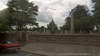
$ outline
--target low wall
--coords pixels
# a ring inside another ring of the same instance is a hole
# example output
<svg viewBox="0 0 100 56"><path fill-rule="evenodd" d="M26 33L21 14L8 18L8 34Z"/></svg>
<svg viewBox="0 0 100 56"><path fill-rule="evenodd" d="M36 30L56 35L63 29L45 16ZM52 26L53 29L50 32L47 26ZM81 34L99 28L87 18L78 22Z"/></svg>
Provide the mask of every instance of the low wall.
<svg viewBox="0 0 100 56"><path fill-rule="evenodd" d="M78 34L70 35L36 35L38 34L32 35L32 34L28 36L29 37L26 37L30 39L28 40L31 44L31 42L35 42L48 43L53 43L66 44L73 44L86 45L94 45L99 46L100 44L100 35L82 35Z"/></svg>
<svg viewBox="0 0 100 56"><path fill-rule="evenodd" d="M8 34L0 34L0 41L8 39L8 36L7 38Z"/></svg>
<svg viewBox="0 0 100 56"><path fill-rule="evenodd" d="M17 32L3 33L3 34L0 34L0 41L2 41L2 40L9 40L15 42L15 43L20 43L20 44L25 45L27 43L27 40L30 38L28 36L30 32L18 31ZM27 38L26 38L27 37ZM28 39L27 38L28 38Z"/></svg>
<svg viewBox="0 0 100 56"><path fill-rule="evenodd" d="M11 34L10 38L9 38L9 34L4 35L4 37L2 37L3 39L6 35L7 37L7 38L13 41L18 43L25 44L26 44L34 42L48 43L52 43L65 44L72 44L85 45L92 45L99 46L100 44L99 45L100 41L100 35L96 35L84 34L86 35L80 34L72 34L74 35L70 34L44 34L46 35L42 34L32 34L32 32L18 32L14 33L11 33L10 36Z"/></svg>
<svg viewBox="0 0 100 56"><path fill-rule="evenodd" d="M4 40L2 41L6 40L9 40L17 43L21 43L22 41L22 32L16 32L12 33L7 33L3 34L5 33L1 34L0 35L0 41Z"/></svg>

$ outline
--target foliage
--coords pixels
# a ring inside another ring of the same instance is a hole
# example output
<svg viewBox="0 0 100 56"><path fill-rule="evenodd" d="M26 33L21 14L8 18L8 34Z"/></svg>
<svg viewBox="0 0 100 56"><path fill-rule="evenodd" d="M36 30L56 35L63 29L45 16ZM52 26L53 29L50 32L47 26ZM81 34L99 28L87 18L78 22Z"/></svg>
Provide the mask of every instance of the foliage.
<svg viewBox="0 0 100 56"><path fill-rule="evenodd" d="M46 28L43 26L40 27L41 32L45 32Z"/></svg>
<svg viewBox="0 0 100 56"><path fill-rule="evenodd" d="M8 10L7 9L3 9L5 10L0 11L0 33L3 32L3 33L8 30L8 20L5 18L7 18L7 14Z"/></svg>
<svg viewBox="0 0 100 56"><path fill-rule="evenodd" d="M88 10L87 6L83 5L78 5L73 9L71 9L76 11L73 13L74 20L75 19L80 19L80 18L90 15L88 14ZM71 12L72 12L72 11L71 10Z"/></svg>
<svg viewBox="0 0 100 56"><path fill-rule="evenodd" d="M93 1L95 4L94 9L95 7L94 14L94 18L96 19L97 25L100 25L100 0L93 0Z"/></svg>
<svg viewBox="0 0 100 56"><path fill-rule="evenodd" d="M93 14L95 21L95 25L97 29L96 28L97 33L100 33L100 0L92 0L93 2L94 3L95 3L94 9L96 9L92 12L94 12L94 16Z"/></svg>
<svg viewBox="0 0 100 56"><path fill-rule="evenodd" d="M22 30L22 28L27 26L28 25L38 25L36 21L36 20L35 16L39 15L37 14L38 10L38 7L33 4L35 3L29 2L27 1L29 0L10 0L7 5L8 5L9 14L8 15L9 25L15 27L16 27L17 30Z"/></svg>
<svg viewBox="0 0 100 56"><path fill-rule="evenodd" d="M75 19L74 22L75 31L78 32L82 31L82 32L86 31L88 34L91 30L92 32L94 28L94 20L93 22L94 19L90 16L86 17L84 17L80 19L76 20L78 19Z"/></svg>
<svg viewBox="0 0 100 56"><path fill-rule="evenodd" d="M82 5L79 5L74 8L75 9L76 9L74 13L73 14L74 20L74 24L75 32L78 33L81 31L84 32L84 31L88 33L93 30L95 25L95 21L94 21L93 17L88 14L88 8L86 6ZM67 19L66 24L62 27L64 31L65 30L70 30L71 21L71 17L69 16L65 19ZM71 12L72 12L72 11L71 10Z"/></svg>

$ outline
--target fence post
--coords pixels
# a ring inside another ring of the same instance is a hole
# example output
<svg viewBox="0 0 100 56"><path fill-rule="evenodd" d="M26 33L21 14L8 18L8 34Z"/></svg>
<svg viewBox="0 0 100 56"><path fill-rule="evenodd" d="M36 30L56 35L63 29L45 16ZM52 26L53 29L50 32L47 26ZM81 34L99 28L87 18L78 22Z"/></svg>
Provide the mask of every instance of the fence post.
<svg viewBox="0 0 100 56"><path fill-rule="evenodd" d="M26 44L30 43L29 35L33 34L32 33L31 31L27 31L26 34Z"/></svg>

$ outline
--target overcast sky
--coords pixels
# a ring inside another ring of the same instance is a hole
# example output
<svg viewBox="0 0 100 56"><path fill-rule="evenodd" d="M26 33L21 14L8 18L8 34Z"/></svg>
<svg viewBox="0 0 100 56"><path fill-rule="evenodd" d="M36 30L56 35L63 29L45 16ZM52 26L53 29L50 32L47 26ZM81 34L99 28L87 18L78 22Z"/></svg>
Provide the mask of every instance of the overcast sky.
<svg viewBox="0 0 100 56"><path fill-rule="evenodd" d="M93 8L93 4L91 0L28 0L35 3L35 6L36 4L39 8L39 12L37 13L40 14L36 17L38 21L40 24L38 25L43 26L45 26L53 19L58 26L60 26L64 24L65 23L65 19L68 15L71 10L72 9L78 5L88 5L86 6L90 9L88 10L93 10L92 6ZM3 9L8 7L6 5L8 0L0 0L0 10L4 10Z"/></svg>

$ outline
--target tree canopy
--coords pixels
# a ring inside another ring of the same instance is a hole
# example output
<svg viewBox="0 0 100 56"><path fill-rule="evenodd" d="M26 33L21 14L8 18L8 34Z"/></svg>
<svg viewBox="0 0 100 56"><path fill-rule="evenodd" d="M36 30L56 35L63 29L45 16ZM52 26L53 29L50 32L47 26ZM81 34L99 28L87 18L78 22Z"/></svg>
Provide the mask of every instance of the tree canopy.
<svg viewBox="0 0 100 56"><path fill-rule="evenodd" d="M95 20L95 25L97 29L97 32L100 33L100 0L92 0L93 2L94 3L95 3L94 9L96 10L93 10L94 14L93 16Z"/></svg>
<svg viewBox="0 0 100 56"><path fill-rule="evenodd" d="M5 9L1 11L0 12L0 33L2 33L8 30L8 20L6 19L7 17L8 11L9 10Z"/></svg>
<svg viewBox="0 0 100 56"><path fill-rule="evenodd" d="M86 5L78 5L73 9L71 9L76 11L73 13L74 20L75 19L79 19L83 17L85 17L89 15L88 13L88 9ZM71 12L72 12L72 11L71 10Z"/></svg>
<svg viewBox="0 0 100 56"><path fill-rule="evenodd" d="M91 17L89 13L88 15L88 8L84 5L79 5L74 8L75 10L74 14L73 12L74 24L75 32L78 33L81 31L84 32L82 31L86 31L88 33L94 29L94 21L92 20L94 20L92 16ZM69 15L66 19L66 23L62 28L65 30L70 30L71 20L71 16ZM72 11L71 10L71 12L72 12Z"/></svg>
<svg viewBox="0 0 100 56"><path fill-rule="evenodd" d="M8 5L8 11L9 9L8 17L7 17L9 21L9 26L13 26L14 27L18 30L22 30L23 27L26 27L26 25L33 25L37 26L38 24L36 21L36 20L35 16L39 15L37 14L38 10L38 6L35 6L34 3L30 2L27 0L10 0L7 5Z"/></svg>

